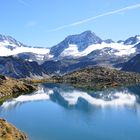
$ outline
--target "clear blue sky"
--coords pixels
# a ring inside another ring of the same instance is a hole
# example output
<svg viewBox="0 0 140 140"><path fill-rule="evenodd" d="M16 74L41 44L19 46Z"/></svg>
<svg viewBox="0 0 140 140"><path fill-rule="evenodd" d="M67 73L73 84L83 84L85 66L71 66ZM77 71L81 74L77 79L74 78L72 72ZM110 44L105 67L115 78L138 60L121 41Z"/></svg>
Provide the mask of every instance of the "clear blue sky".
<svg viewBox="0 0 140 140"><path fill-rule="evenodd" d="M125 39L129 37L129 36L133 36L140 33L140 0L0 0L0 34L8 35L12 36L18 40L28 45L40 46L49 47L56 44L64 39L67 35L80 33L86 30L91 30L99 36L104 39L111 38L114 40ZM88 18L92 19L86 20Z"/></svg>

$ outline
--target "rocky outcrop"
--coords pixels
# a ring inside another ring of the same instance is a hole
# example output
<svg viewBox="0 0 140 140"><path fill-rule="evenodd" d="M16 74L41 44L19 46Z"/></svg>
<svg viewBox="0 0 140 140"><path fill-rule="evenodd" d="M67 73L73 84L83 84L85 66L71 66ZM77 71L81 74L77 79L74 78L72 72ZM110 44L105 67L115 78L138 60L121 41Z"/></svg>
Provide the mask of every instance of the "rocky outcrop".
<svg viewBox="0 0 140 140"><path fill-rule="evenodd" d="M21 94L23 94L36 90L37 88L36 86L29 84L26 83L20 80L18 80L7 77L0 75L0 102L2 102L7 99L10 98L15 97Z"/></svg>
<svg viewBox="0 0 140 140"><path fill-rule="evenodd" d="M5 120L4 119L0 119L0 140L27 140L27 136L22 132L16 128L16 127L9 123Z"/></svg>
<svg viewBox="0 0 140 140"><path fill-rule="evenodd" d="M120 86L125 85L135 84L140 82L140 74L133 73L121 71L114 69L107 68L103 67L95 67L91 68L87 68L73 72L69 74L67 74L61 77L54 77L55 80L61 82L70 83L74 85L74 86L93 89L98 89L112 87Z"/></svg>

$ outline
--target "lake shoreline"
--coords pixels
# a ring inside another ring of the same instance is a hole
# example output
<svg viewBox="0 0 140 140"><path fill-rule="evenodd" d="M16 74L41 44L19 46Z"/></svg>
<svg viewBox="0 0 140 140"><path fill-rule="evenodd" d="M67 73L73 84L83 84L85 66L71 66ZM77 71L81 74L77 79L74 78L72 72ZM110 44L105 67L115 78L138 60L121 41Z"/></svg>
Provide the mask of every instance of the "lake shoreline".
<svg viewBox="0 0 140 140"><path fill-rule="evenodd" d="M18 95L27 94L32 92L38 89L37 88L37 87L32 84L29 84L19 80L15 79L0 75L0 105L4 102L8 100L9 99L10 99L20 96ZM27 140L27 136L22 132L16 128L16 127L9 123L5 120L4 119L0 119L0 139L7 140L16 140L18 139L23 140Z"/></svg>
<svg viewBox="0 0 140 140"><path fill-rule="evenodd" d="M30 84L47 83L65 83L73 85L71 86L82 88L94 90L100 90L108 88L112 88L124 86L128 86L135 85L140 83L140 74L136 73L121 71L114 69L107 68L103 67L98 67L98 66L91 68L87 68L75 71L71 73L63 75L63 76L55 75L49 78L35 79L24 79L22 80Z"/></svg>
<svg viewBox="0 0 140 140"><path fill-rule="evenodd" d="M80 88L74 88L73 86L65 84L48 83L44 83L39 85L39 91L35 92L29 95L23 95L14 99L4 103L1 108L1 118L5 118L9 122L13 124L18 128L27 134L31 140L38 139L43 140L48 138L51 140L56 139L60 140L71 139L79 139L84 140L85 138L89 140L93 138L100 140L104 139L100 138L102 132L103 138L109 139L110 131L112 131L111 136L117 138L114 140L120 139L120 140L129 138L127 137L133 138L133 133L127 133L131 130L137 131L140 125L138 116L139 112L139 92L140 86L116 88L108 89L100 91L96 91L84 90ZM122 129L129 135L122 137ZM76 138L71 138L75 133ZM139 137L139 133L136 133L136 137ZM133 123L132 127L127 127ZM79 131L83 132L85 133L79 133ZM119 121L121 117L122 121ZM32 113L27 113L30 111ZM122 128L120 131L120 126ZM61 126L61 129L58 128Z"/></svg>
<svg viewBox="0 0 140 140"><path fill-rule="evenodd" d="M6 121L5 119L0 119L0 139L5 140L27 140L28 139L26 135L27 134L25 134L14 126Z"/></svg>
<svg viewBox="0 0 140 140"><path fill-rule="evenodd" d="M16 97L22 94L27 94L32 92L36 90L37 90L37 86L35 86L35 85L24 82L25 81L15 79L0 75L0 104L1 104L5 101L14 97Z"/></svg>
<svg viewBox="0 0 140 140"><path fill-rule="evenodd" d="M136 85L140 83L140 74L124 72L112 69L108 69L103 67L95 67L93 68L88 68L72 72L63 76L52 76L51 78L47 79L20 79L20 80L9 78L4 76L0 76L1 83L0 86L0 102L1 104L8 99L19 96L19 95L26 94L33 92L33 91L37 90L37 84L42 83L53 83L68 84L74 87L83 89L88 90L94 90L94 91L107 89L111 88L115 88L125 86ZM36 87L35 85L36 83Z"/></svg>

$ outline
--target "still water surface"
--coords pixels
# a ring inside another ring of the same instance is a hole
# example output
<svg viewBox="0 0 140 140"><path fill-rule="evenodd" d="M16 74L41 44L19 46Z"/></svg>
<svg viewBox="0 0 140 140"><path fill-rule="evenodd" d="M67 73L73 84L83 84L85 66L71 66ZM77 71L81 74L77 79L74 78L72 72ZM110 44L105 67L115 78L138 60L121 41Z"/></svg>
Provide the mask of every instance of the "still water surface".
<svg viewBox="0 0 140 140"><path fill-rule="evenodd" d="M78 89L68 85L60 84L42 84L37 92L35 92L30 95L23 95L9 101L3 103L3 104L0 108L0 117L4 118L19 128L27 134L30 140L140 140L140 86L126 87L114 89L109 89L102 91L89 91Z"/></svg>

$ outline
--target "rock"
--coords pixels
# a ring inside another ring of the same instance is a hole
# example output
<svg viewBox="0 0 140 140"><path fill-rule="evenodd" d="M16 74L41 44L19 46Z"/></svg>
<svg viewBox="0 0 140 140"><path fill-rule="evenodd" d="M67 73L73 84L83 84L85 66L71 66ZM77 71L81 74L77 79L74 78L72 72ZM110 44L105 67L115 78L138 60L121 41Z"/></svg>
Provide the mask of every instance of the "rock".
<svg viewBox="0 0 140 140"><path fill-rule="evenodd" d="M7 78L5 76L1 75L0 76L0 80L6 80Z"/></svg>

